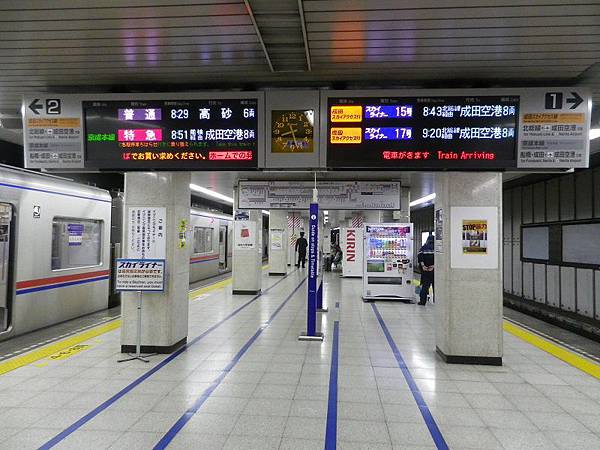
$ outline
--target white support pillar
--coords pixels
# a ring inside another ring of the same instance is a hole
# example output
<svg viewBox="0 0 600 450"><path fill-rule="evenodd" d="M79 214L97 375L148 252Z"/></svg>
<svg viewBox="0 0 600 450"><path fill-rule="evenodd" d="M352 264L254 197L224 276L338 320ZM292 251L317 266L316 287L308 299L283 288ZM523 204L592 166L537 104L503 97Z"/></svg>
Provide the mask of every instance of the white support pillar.
<svg viewBox="0 0 600 450"><path fill-rule="evenodd" d="M247 210L243 211L235 209L234 223L233 254L232 277L232 290L233 294L257 294L261 292L262 284L262 238L263 216L261 210Z"/></svg>
<svg viewBox="0 0 600 450"><path fill-rule="evenodd" d="M288 218L287 211L283 210L270 210L269 223L269 275L274 276L287 274L288 262L289 240L288 231Z"/></svg>
<svg viewBox="0 0 600 450"><path fill-rule="evenodd" d="M503 352L502 329L502 300L503 294L502 281L501 252L502 176L498 173L455 173L436 173L435 190L436 194L435 209L438 218L437 229L441 224L442 236L436 236L435 271L435 319L437 351L447 363L501 365ZM463 232L470 229L482 234L469 236Z"/></svg>
<svg viewBox="0 0 600 450"><path fill-rule="evenodd" d="M143 293L141 340L141 351L145 353L171 353L187 343L188 317L189 266L190 244L189 239L181 239L179 227L188 227L190 214L190 172L154 172L148 173L132 172L125 175L125 198L123 226L123 257L135 257L128 253L129 245L127 232L130 218L127 212L129 207L164 207L166 211L166 270L165 291L161 293ZM134 352L136 342L138 293L123 293L122 300L121 352Z"/></svg>

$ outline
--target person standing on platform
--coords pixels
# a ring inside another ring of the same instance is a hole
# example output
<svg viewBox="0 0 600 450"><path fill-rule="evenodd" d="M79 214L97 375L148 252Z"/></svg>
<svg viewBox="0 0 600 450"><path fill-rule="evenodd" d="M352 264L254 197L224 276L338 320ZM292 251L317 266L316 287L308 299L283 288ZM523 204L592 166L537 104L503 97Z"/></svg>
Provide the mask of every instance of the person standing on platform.
<svg viewBox="0 0 600 450"><path fill-rule="evenodd" d="M421 269L421 284L419 305L425 305L426 303L430 287L434 287L434 236L429 235L424 245L419 250L417 259L419 266Z"/></svg>
<svg viewBox="0 0 600 450"><path fill-rule="evenodd" d="M298 254L298 261L295 267L300 267L305 268L306 256L307 249L308 245L308 241L304 237L305 232L300 232L300 236L297 240L295 245L295 249Z"/></svg>

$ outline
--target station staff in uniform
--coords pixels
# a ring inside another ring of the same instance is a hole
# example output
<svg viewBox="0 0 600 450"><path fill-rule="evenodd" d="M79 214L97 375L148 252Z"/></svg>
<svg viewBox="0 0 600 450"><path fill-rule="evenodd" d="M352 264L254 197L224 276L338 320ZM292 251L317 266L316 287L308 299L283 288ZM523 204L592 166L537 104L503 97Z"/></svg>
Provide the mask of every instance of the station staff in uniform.
<svg viewBox="0 0 600 450"><path fill-rule="evenodd" d="M304 268L306 260L306 253L308 245L306 238L304 238L304 232L300 232L300 237L296 241L295 250L298 254L298 261L295 267L300 267Z"/></svg>
<svg viewBox="0 0 600 450"><path fill-rule="evenodd" d="M419 305L426 305L428 293L430 287L433 287L434 283L434 236L429 235L424 245L420 249L417 256L417 260L420 268L421 268L421 284Z"/></svg>

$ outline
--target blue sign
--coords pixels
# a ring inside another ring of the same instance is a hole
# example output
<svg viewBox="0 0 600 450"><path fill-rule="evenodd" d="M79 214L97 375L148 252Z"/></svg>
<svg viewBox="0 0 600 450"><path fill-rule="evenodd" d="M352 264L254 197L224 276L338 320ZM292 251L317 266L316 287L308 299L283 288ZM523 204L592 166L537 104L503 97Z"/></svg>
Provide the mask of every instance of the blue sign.
<svg viewBox="0 0 600 450"><path fill-rule="evenodd" d="M75 224L69 223L71 224L67 224L68 238L68 246L81 246L83 241L84 225L82 224Z"/></svg>
<svg viewBox="0 0 600 450"><path fill-rule="evenodd" d="M390 118L412 118L413 112L413 105L405 105L395 104L393 105L369 105L365 106L365 119Z"/></svg>
<svg viewBox="0 0 600 450"><path fill-rule="evenodd" d="M401 127L397 128L393 127L365 127L365 140L408 140L412 139L412 128L408 127Z"/></svg>
<svg viewBox="0 0 600 450"><path fill-rule="evenodd" d="M317 285L318 271L317 267L318 259L318 229L319 209L317 203L311 203L309 209L309 222L308 257L308 267L309 271L308 278L308 296L307 319L307 336L316 336L316 323L317 301Z"/></svg>

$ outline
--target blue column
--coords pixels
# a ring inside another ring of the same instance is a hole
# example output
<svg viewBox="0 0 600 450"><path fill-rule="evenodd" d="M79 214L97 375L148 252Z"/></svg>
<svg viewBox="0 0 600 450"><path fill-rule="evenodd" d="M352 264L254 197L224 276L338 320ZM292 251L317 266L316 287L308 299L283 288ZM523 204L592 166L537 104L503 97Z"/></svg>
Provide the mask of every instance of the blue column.
<svg viewBox="0 0 600 450"><path fill-rule="evenodd" d="M319 209L317 203L311 203L309 211L309 228L308 251L308 267L309 271L308 278L308 296L307 319L307 336L316 336L316 321L317 299L317 286L318 276L317 272L318 246L318 229Z"/></svg>

